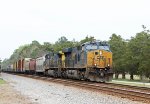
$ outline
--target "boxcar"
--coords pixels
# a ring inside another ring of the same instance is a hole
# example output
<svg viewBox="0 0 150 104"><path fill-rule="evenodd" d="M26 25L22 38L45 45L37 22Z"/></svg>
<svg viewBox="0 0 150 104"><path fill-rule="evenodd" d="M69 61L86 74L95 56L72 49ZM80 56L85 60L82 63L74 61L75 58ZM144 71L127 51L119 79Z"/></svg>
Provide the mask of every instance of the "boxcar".
<svg viewBox="0 0 150 104"><path fill-rule="evenodd" d="M45 72L44 65L45 59L45 55L36 59L36 73L44 73Z"/></svg>
<svg viewBox="0 0 150 104"><path fill-rule="evenodd" d="M15 62L15 72L17 72L18 66L18 62L19 61Z"/></svg>
<svg viewBox="0 0 150 104"><path fill-rule="evenodd" d="M29 66L29 72L30 74L34 74L36 69L36 59L30 59Z"/></svg>
<svg viewBox="0 0 150 104"><path fill-rule="evenodd" d="M13 72L17 71L16 70L16 63L17 62L13 63Z"/></svg>
<svg viewBox="0 0 150 104"><path fill-rule="evenodd" d="M17 68L17 72L21 72L22 66L22 61L20 59L18 62Z"/></svg>
<svg viewBox="0 0 150 104"><path fill-rule="evenodd" d="M28 74L29 72L29 63L31 58L24 58L23 61L23 65L22 63L23 67L23 71Z"/></svg>
<svg viewBox="0 0 150 104"><path fill-rule="evenodd" d="M13 65L8 65L6 69L3 71L12 72L13 70Z"/></svg>
<svg viewBox="0 0 150 104"><path fill-rule="evenodd" d="M13 64L11 64L10 69L11 67L11 72L13 72Z"/></svg>

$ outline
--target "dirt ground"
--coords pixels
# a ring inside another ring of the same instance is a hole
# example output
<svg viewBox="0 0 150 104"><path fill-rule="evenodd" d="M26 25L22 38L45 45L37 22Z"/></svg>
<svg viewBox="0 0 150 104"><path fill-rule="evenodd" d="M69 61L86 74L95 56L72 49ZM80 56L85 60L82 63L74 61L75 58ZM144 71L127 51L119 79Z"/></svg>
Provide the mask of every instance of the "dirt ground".
<svg viewBox="0 0 150 104"><path fill-rule="evenodd" d="M14 88L9 85L9 84L5 83L7 84L0 84L0 104L32 104L34 103L30 103L32 102L26 97L22 95L18 92L13 89Z"/></svg>

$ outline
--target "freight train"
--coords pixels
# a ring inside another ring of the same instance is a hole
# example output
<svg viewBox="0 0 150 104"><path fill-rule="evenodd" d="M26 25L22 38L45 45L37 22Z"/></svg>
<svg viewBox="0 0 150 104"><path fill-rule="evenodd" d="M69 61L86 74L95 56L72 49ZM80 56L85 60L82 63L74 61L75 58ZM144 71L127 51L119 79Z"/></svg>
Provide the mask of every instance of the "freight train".
<svg viewBox="0 0 150 104"><path fill-rule="evenodd" d="M16 62L8 67L6 71L18 73L35 74L42 74L48 76L65 78L69 78L81 80L86 80L100 82L107 82L112 80L113 73L112 68L112 53L107 42L97 41L90 41L92 42L87 42L79 46L70 48L65 48L60 51L56 53L52 52L50 52L41 57L39 57L35 59L27 58L21 59Z"/></svg>

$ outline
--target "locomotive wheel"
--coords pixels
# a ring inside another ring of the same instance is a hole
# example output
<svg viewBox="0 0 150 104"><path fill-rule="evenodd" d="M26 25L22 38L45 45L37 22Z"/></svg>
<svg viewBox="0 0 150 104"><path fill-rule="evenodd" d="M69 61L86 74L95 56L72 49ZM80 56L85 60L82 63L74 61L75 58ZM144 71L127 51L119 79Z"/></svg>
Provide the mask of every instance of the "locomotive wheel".
<svg viewBox="0 0 150 104"><path fill-rule="evenodd" d="M61 77L64 78L68 78L67 75L66 71L62 71L61 73Z"/></svg>
<svg viewBox="0 0 150 104"><path fill-rule="evenodd" d="M54 77L57 78L58 77L58 73L57 72L59 71L54 70Z"/></svg>
<svg viewBox="0 0 150 104"><path fill-rule="evenodd" d="M101 81L99 82L104 83L105 83L106 80L105 73L106 72L102 71L100 73L100 77Z"/></svg>
<svg viewBox="0 0 150 104"><path fill-rule="evenodd" d="M84 74L80 73L79 74L79 80L84 80L85 78Z"/></svg>
<svg viewBox="0 0 150 104"><path fill-rule="evenodd" d="M81 74L82 73L78 73L79 79L80 81L82 79Z"/></svg>
<svg viewBox="0 0 150 104"><path fill-rule="evenodd" d="M105 77L105 72L104 71L100 71L99 75L101 76L99 77Z"/></svg>
<svg viewBox="0 0 150 104"><path fill-rule="evenodd" d="M85 80L85 76L84 77L83 73L81 77L83 78L80 80Z"/></svg>
<svg viewBox="0 0 150 104"><path fill-rule="evenodd" d="M67 75L66 70L64 73L64 78L68 79L66 78L68 78Z"/></svg>
<svg viewBox="0 0 150 104"><path fill-rule="evenodd" d="M47 69L44 73L44 76L48 76L48 71Z"/></svg>

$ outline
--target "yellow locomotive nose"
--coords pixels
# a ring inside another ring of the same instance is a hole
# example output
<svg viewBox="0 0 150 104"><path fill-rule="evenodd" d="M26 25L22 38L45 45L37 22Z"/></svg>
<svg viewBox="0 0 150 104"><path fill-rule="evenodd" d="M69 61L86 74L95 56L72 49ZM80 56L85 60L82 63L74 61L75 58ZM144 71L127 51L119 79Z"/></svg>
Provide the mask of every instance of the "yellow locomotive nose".
<svg viewBox="0 0 150 104"><path fill-rule="evenodd" d="M104 50L92 50L94 51L89 51L87 54L87 63L88 67L96 67L102 69L106 68L107 67L111 67L112 65L112 53Z"/></svg>
<svg viewBox="0 0 150 104"><path fill-rule="evenodd" d="M95 67L103 68L104 64L105 64L104 61L103 51L101 50L97 50L93 52L93 59L94 57L93 61L97 66Z"/></svg>

